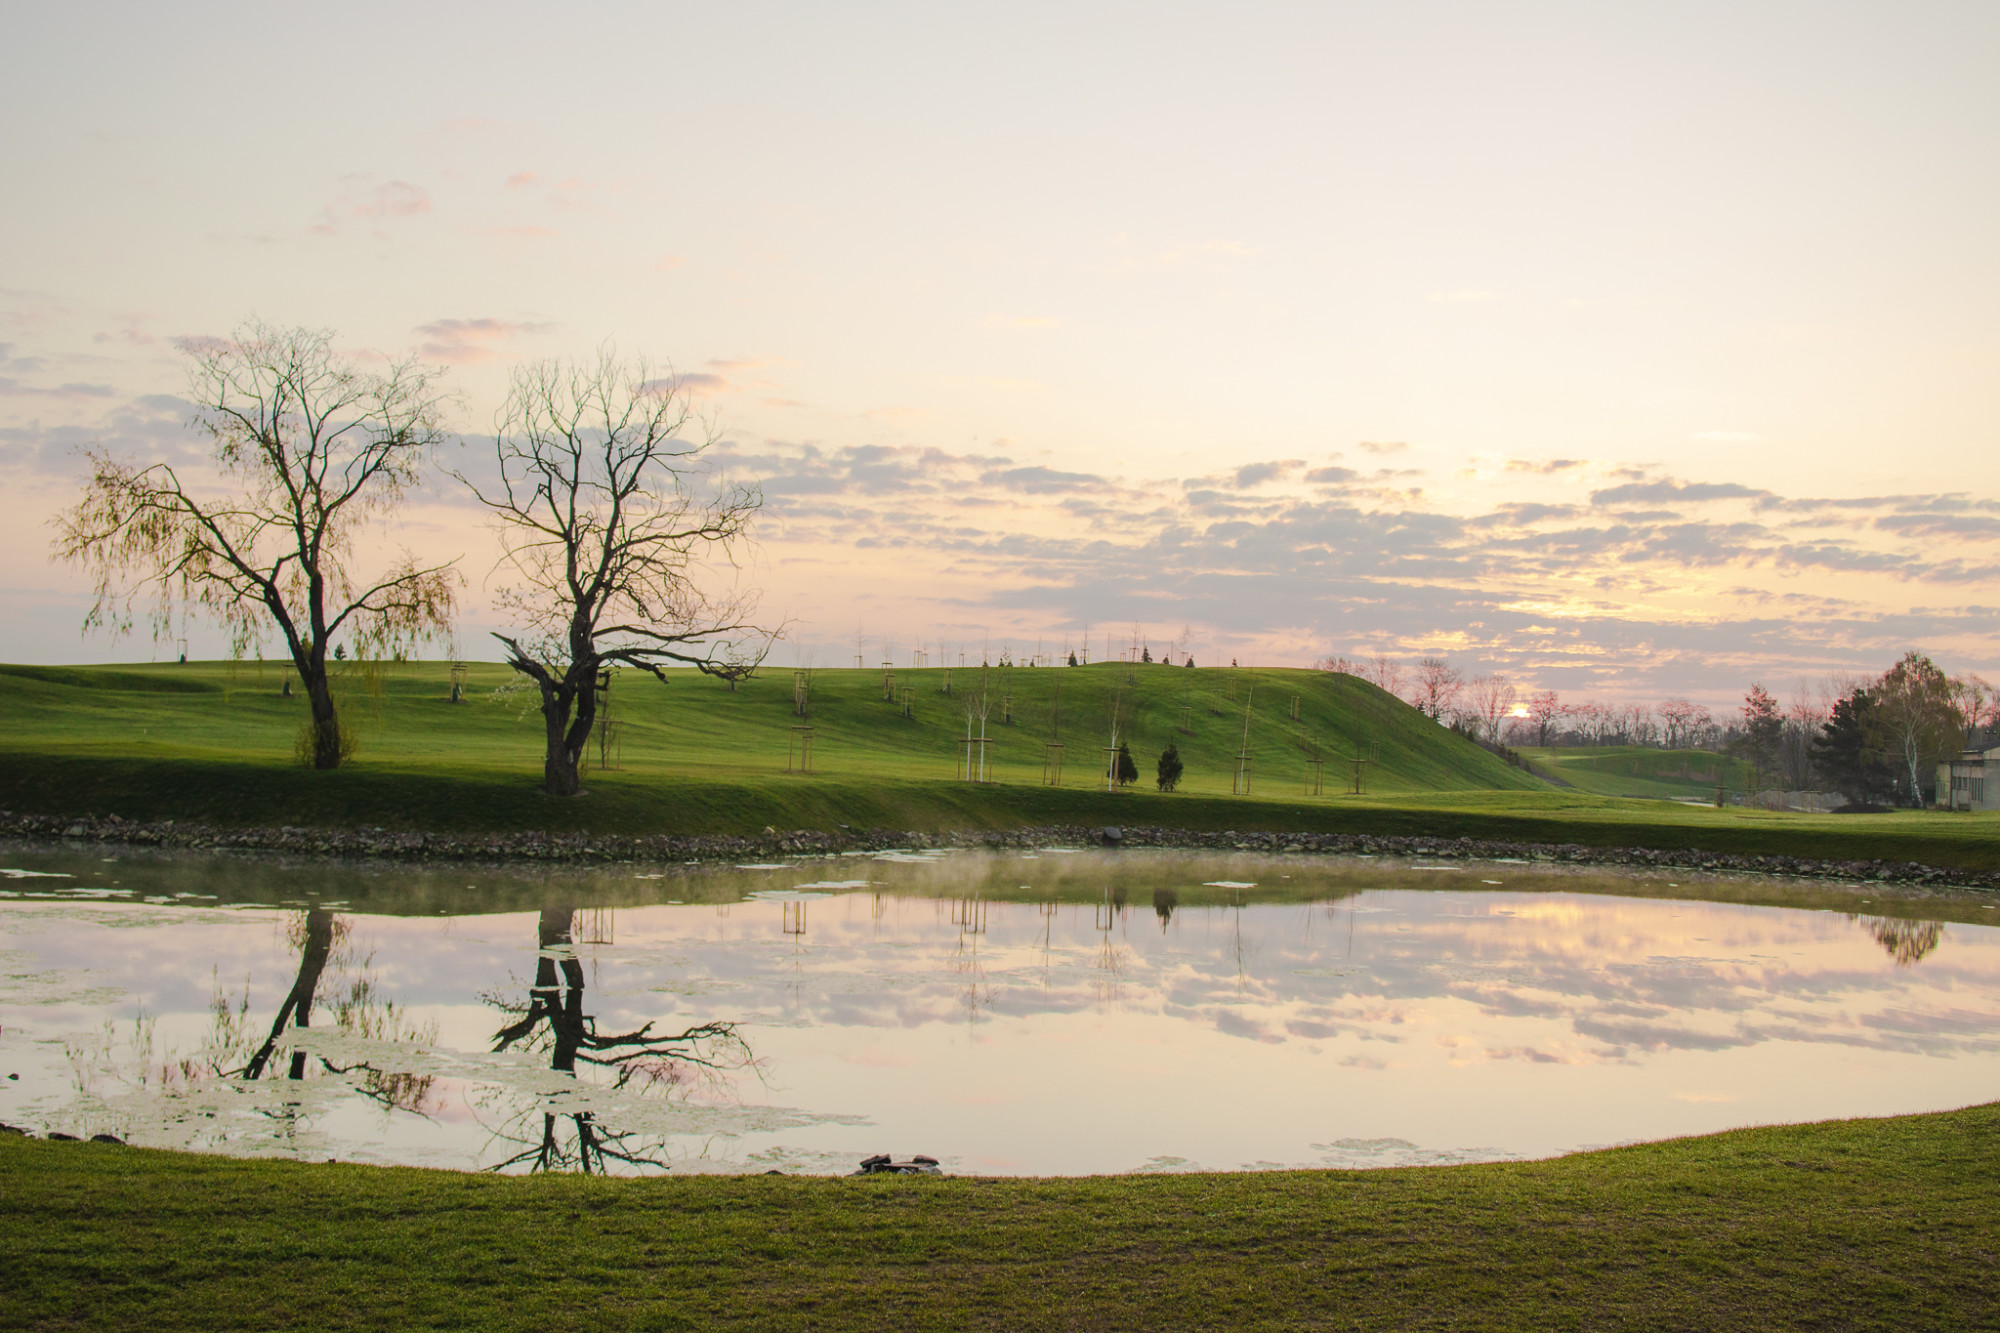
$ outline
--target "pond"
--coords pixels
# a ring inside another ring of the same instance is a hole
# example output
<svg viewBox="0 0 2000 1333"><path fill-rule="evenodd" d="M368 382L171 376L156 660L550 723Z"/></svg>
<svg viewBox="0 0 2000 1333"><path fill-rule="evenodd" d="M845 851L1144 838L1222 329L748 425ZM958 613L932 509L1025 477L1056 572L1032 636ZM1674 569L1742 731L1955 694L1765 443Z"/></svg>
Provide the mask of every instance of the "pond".
<svg viewBox="0 0 2000 1333"><path fill-rule="evenodd" d="M1812 885L1749 877L1688 879L1520 864L1074 850L981 854L884 853L739 866L625 866L580 870L298 863L0 843L0 1123L200 1151L487 1170L846 1172L871 1153L930 1154L955 1173L1046 1174L1459 1162L1535 1156L1754 1124L1947 1109L2000 1095L2000 934L1990 893L1903 898L1887 885Z"/></svg>

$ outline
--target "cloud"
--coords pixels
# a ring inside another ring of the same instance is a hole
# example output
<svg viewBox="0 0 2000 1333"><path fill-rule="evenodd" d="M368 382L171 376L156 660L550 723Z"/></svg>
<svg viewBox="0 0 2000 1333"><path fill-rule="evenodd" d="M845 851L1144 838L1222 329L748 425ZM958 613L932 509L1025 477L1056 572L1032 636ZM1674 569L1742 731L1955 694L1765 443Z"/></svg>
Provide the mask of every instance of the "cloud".
<svg viewBox="0 0 2000 1333"><path fill-rule="evenodd" d="M1385 455L1407 451L1411 447L1408 443L1400 441L1379 442L1375 441L1363 441L1357 446L1366 452Z"/></svg>
<svg viewBox="0 0 2000 1333"><path fill-rule="evenodd" d="M505 180L504 187L509 189L526 187L534 184L541 179L539 172L531 171L516 172Z"/></svg>
<svg viewBox="0 0 2000 1333"><path fill-rule="evenodd" d="M1025 466L999 470L990 470L979 476L980 483L1028 494L1057 494L1080 490L1102 490L1111 486L1104 478L1091 474L1056 471L1043 466Z"/></svg>
<svg viewBox="0 0 2000 1333"><path fill-rule="evenodd" d="M519 336L545 334L554 331L555 324L543 322L519 322L483 317L468 319L440 319L417 327L415 331L425 339L419 349L421 355L429 359L451 363L470 363L486 360L502 354L502 346Z"/></svg>
<svg viewBox="0 0 2000 1333"><path fill-rule="evenodd" d="M1670 478L1633 483L1592 491L1590 498L1593 505L1603 506L1642 503L1681 502L1696 502L1729 499L1771 500L1777 498L1769 491L1751 488L1735 483L1683 483Z"/></svg>
<svg viewBox="0 0 2000 1333"><path fill-rule="evenodd" d="M1304 459L1275 460L1241 466L1234 473L1233 484L1238 490L1248 489L1274 481L1281 480L1304 466Z"/></svg>
<svg viewBox="0 0 2000 1333"><path fill-rule="evenodd" d="M322 221L309 230L322 235L339 235L343 223L356 220L377 222L418 216L432 211L432 202L426 190L419 186L398 178L361 191L342 193L321 210Z"/></svg>
<svg viewBox="0 0 2000 1333"><path fill-rule="evenodd" d="M1550 475L1586 466L1588 461L1568 458L1546 460L1539 462L1516 459L1508 460L1505 465L1505 471Z"/></svg>
<svg viewBox="0 0 2000 1333"><path fill-rule="evenodd" d="M1360 474L1353 469L1336 466L1328 466L1308 471L1304 478L1307 482L1319 485L1344 485L1358 479Z"/></svg>

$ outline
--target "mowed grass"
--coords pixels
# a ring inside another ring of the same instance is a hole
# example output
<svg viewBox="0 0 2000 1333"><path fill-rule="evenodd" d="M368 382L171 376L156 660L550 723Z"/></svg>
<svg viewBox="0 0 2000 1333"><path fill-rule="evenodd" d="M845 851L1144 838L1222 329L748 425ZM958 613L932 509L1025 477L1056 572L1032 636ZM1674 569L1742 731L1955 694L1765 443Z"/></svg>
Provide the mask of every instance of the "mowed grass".
<svg viewBox="0 0 2000 1333"><path fill-rule="evenodd" d="M1359 678L1311 671L1104 666L989 671L990 783L957 780L966 695L978 687L978 670L954 669L948 696L942 670L894 672L895 700L885 700L880 669L813 672L807 719L793 716L794 673L770 669L735 690L685 671L666 684L628 673L613 688L617 767L588 774L589 796L569 801L540 796L541 729L529 695L501 693L511 674L496 664L471 665L468 701L451 704L445 663L385 666L371 691L356 673L344 689L363 747L349 766L328 774L298 768L291 755L305 702L281 697L279 667L214 663L106 668L0 667L0 809L236 825L368 826L449 833L532 830L618 834L757 834L763 829L979 830L1057 824L1453 837L1914 862L1985 872L2000 869L2000 815L1927 812L1851 816L1704 808L1549 787L1456 736ZM1114 704L1143 776L1135 789L1107 793L1100 777ZM1153 791L1153 763L1169 740L1179 746L1188 770L1179 793ZM786 773L793 724L814 726L814 773ZM1231 795L1234 756L1244 744L1247 710L1251 795ZM1046 746L1059 733L1064 747L1064 785L1043 782ZM1372 754L1360 796L1347 793L1354 753ZM1310 748L1325 756L1321 793L1309 793ZM913 717L901 716L901 689L909 687Z"/></svg>
<svg viewBox="0 0 2000 1333"><path fill-rule="evenodd" d="M2000 1108L1990 1105L1944 1114L1748 1130L1527 1163L1370 1171L1012 1180L496 1177L356 1166L284 1164L0 1137L0 1327L46 1329L468 1328L472 1329L877 1328L1022 1329L1976 1329L2000 1325Z"/></svg>
<svg viewBox="0 0 2000 1333"><path fill-rule="evenodd" d="M1551 775L1582 790L1601 795L1661 799L1711 799L1718 784L1735 793L1742 793L1753 778L1753 770L1745 760L1705 751L1689 750L1668 751L1637 746L1609 746L1601 747L1519 747L1536 770Z"/></svg>

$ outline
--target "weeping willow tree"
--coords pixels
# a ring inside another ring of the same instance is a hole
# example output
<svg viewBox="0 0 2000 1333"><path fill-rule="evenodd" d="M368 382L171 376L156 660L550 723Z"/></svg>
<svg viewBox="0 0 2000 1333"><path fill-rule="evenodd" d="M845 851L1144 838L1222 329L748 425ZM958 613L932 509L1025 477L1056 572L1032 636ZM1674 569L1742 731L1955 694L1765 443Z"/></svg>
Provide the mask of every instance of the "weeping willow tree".
<svg viewBox="0 0 2000 1333"><path fill-rule="evenodd" d="M408 360L365 371L333 351L330 332L252 324L227 339L183 339L178 347L188 358L192 428L208 442L206 464L186 471L168 462L141 463L90 450L90 477L78 502L57 518L56 554L93 575L95 596L84 627L125 634L143 619L157 643L193 617L212 618L228 632L231 654L241 658L275 629L300 679L311 713L299 748L315 769L335 769L353 746L336 708L329 665L337 636L364 658L396 655L450 633L459 579L450 562L428 566L406 551L381 559L381 527L419 480L426 452L440 440L438 371Z"/></svg>

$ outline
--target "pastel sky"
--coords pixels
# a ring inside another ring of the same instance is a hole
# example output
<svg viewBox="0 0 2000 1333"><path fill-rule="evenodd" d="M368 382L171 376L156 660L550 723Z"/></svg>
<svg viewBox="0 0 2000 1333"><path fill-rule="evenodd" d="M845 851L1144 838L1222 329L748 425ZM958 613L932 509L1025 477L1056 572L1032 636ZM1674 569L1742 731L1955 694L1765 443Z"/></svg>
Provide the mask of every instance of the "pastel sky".
<svg viewBox="0 0 2000 1333"><path fill-rule="evenodd" d="M514 362L615 345L674 364L724 430L717 459L769 497L748 574L818 662L972 644L1057 648L1106 633L1184 640L1199 659L1302 665L1325 653L1426 653L1570 693L1733 701L1753 676L1773 684L1883 666L1906 646L2000 677L2000 79L2000 5L1967 3L1416 4L679 6L674 4L16 5L0 55L0 506L0 604L10 661L148 659L155 644L79 637L84 582L48 559L48 518L76 492L80 443L162 458L192 450L175 336L226 333L247 317L337 329L341 345L449 364L456 426L476 450ZM406 515L420 549L467 556L466 652L482 653L493 543L468 505L440 488Z"/></svg>

